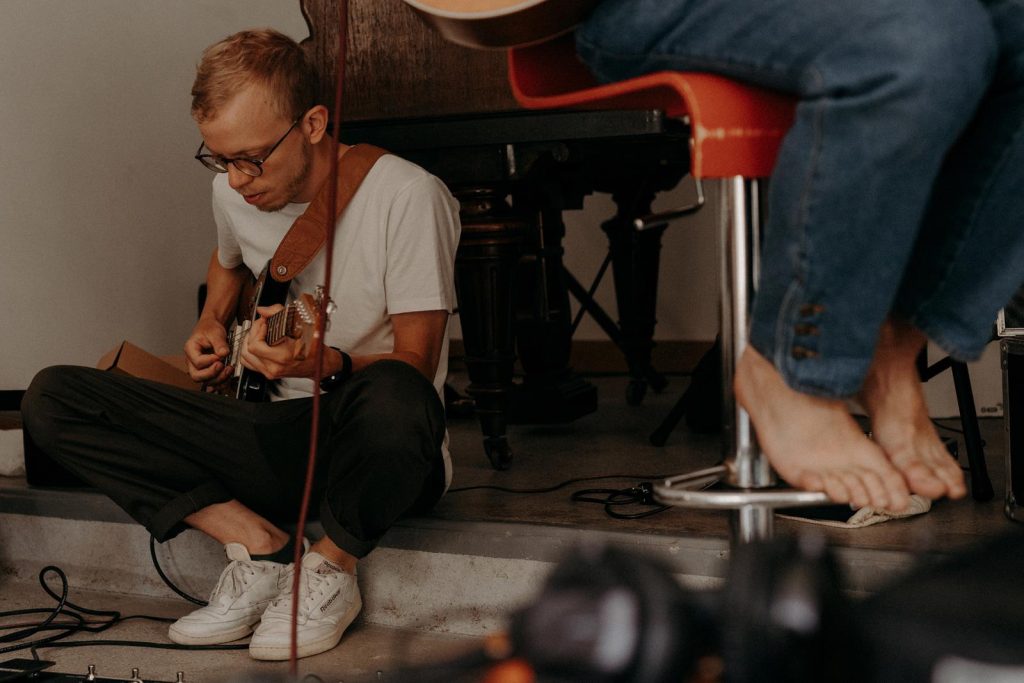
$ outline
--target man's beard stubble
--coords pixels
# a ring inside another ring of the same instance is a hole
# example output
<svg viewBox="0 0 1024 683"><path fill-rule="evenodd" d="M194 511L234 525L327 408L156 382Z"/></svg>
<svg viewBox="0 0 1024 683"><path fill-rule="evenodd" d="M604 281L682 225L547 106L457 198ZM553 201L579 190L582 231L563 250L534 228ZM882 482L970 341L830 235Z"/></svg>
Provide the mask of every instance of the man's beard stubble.
<svg viewBox="0 0 1024 683"><path fill-rule="evenodd" d="M302 157L302 164L293 177L287 183L283 192L285 198L282 202L275 204L270 204L257 208L261 211L270 213L279 211L292 202L303 188L308 178L311 169L312 159L312 151L310 143L303 139L300 153Z"/></svg>

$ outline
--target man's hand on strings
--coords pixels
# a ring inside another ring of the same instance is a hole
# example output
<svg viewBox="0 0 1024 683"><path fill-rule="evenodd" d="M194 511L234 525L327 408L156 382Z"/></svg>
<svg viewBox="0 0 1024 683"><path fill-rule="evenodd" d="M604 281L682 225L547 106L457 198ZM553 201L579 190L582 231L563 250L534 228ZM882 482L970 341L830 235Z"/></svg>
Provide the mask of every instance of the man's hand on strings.
<svg viewBox="0 0 1024 683"><path fill-rule="evenodd" d="M230 352L225 327L215 319L201 318L186 341L184 347L188 371L193 381L216 385L222 383L232 375L232 367L225 362Z"/></svg>
<svg viewBox="0 0 1024 683"><path fill-rule="evenodd" d="M287 338L272 347L266 343L267 329L266 319L284 308L281 304L268 307L260 307L256 309L258 316L251 327L241 351L241 361L244 367L254 370L270 380L286 377L304 377L309 378L314 376L316 353L315 343L304 349L302 340Z"/></svg>

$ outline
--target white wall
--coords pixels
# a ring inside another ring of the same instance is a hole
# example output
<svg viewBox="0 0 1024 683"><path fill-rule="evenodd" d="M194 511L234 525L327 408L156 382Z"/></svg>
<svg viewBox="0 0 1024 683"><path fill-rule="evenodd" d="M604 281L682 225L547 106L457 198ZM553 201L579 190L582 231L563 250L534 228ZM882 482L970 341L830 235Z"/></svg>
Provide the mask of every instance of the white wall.
<svg viewBox="0 0 1024 683"><path fill-rule="evenodd" d="M125 337L158 354L177 353L194 319L196 289L215 244L209 197L211 174L191 158L200 139L189 113L189 92L199 54L210 43L243 27L271 25L300 40L308 34L297 3L278 0L0 0L0 314L0 389L23 389L39 368L56 363L94 364L101 354Z"/></svg>
<svg viewBox="0 0 1024 683"><path fill-rule="evenodd" d="M250 26L272 26L299 40L308 34L296 0L0 0L0 315L0 389L24 389L38 369L56 363L92 364L121 339L128 339L157 354L178 353L195 317L195 292L215 243L209 200L210 174L191 158L200 139L189 114L189 90L201 49L223 36ZM680 221L665 234L656 339L712 339L717 331L717 267L710 211L699 217ZM588 284L604 256L606 242L598 224L614 212L609 197L589 197L584 211L567 214L566 263L581 281ZM997 359L992 352L975 372L978 405L993 408L1001 399ZM929 387L937 414L950 413L952 389ZM688 187L659 198L658 208L688 203ZM610 275L597 296L612 316L616 316ZM603 339L600 329L586 318L577 335L582 339Z"/></svg>

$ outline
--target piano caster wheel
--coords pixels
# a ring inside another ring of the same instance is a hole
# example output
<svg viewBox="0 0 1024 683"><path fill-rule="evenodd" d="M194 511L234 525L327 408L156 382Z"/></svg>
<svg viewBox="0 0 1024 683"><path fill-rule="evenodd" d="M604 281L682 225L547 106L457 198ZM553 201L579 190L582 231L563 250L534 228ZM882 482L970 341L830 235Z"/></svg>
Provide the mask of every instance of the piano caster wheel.
<svg viewBox="0 0 1024 683"><path fill-rule="evenodd" d="M647 378L650 387L655 394L661 394L668 385L668 380L666 376L652 370L649 374Z"/></svg>
<svg viewBox="0 0 1024 683"><path fill-rule="evenodd" d="M648 385L647 381L634 379L628 383L626 390L626 400L628 405L633 406L639 406L642 402L646 393Z"/></svg>
<svg viewBox="0 0 1024 683"><path fill-rule="evenodd" d="M509 469L512 459L512 452L506 437L501 436L499 437L487 437L484 441L484 446L486 454L491 463L492 467L496 470L503 471Z"/></svg>

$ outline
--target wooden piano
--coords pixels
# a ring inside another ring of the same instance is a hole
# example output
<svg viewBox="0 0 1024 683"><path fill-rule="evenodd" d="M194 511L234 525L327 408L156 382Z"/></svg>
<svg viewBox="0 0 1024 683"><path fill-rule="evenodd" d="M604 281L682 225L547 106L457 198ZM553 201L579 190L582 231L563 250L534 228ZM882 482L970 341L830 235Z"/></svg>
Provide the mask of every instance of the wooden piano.
<svg viewBox="0 0 1024 683"><path fill-rule="evenodd" d="M569 369L571 336L570 291L624 353L631 372L627 401L638 405L648 387L660 392L666 380L650 366L662 227L636 233L630 220L649 211L656 193L674 187L688 169L685 127L654 112L527 112L519 109L508 90L505 52L472 50L445 42L399 0L349 0L341 135L344 142L372 142L419 164L443 180L462 203L463 232L456 260L456 285L471 395L482 430L485 450L494 468L508 468L513 454L505 433L508 422L566 422L596 410L596 389ZM563 210L581 208L584 196L593 192L611 192L618 212L600 225L608 239L619 317L615 323L562 265ZM300 0L311 34L305 45L322 73L321 103L333 108L338 30L338 0ZM524 379L513 383L513 367L518 358Z"/></svg>

